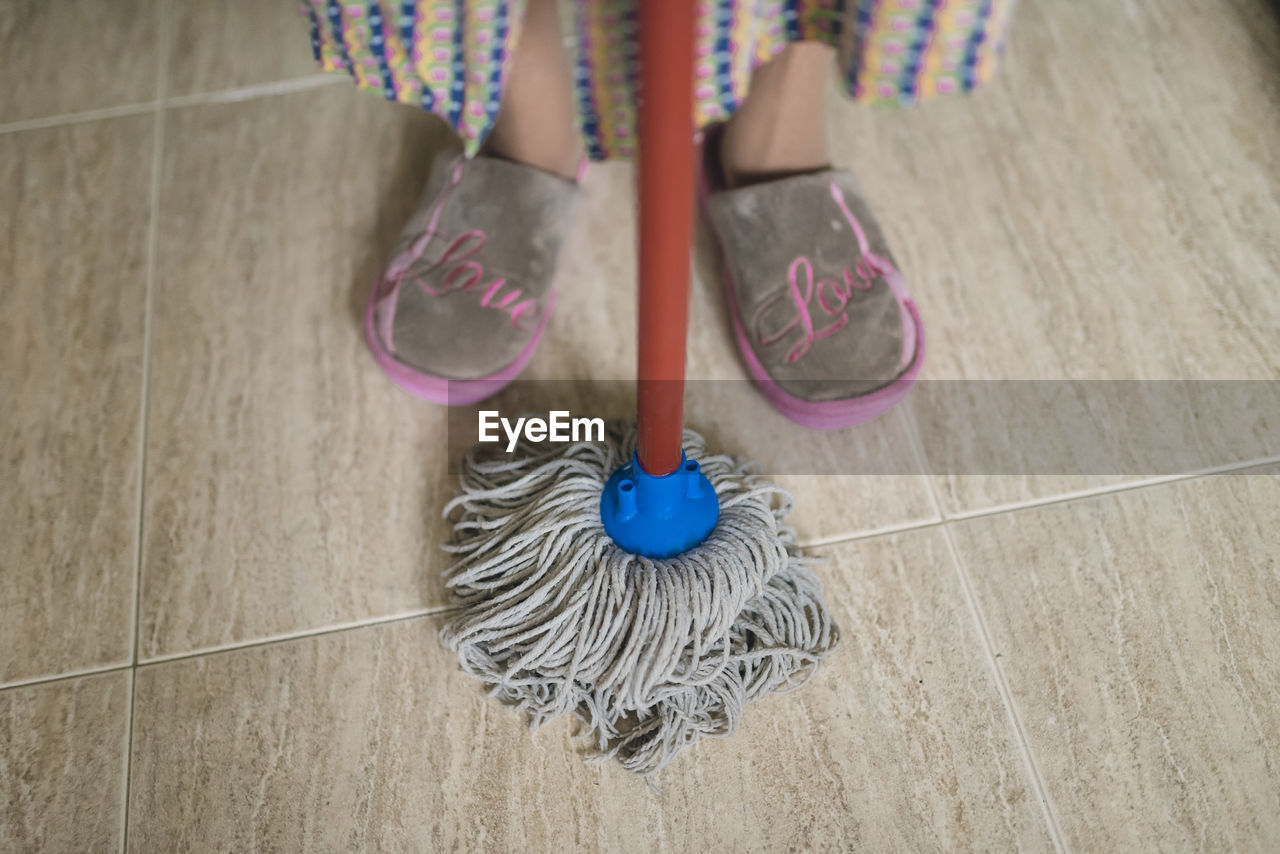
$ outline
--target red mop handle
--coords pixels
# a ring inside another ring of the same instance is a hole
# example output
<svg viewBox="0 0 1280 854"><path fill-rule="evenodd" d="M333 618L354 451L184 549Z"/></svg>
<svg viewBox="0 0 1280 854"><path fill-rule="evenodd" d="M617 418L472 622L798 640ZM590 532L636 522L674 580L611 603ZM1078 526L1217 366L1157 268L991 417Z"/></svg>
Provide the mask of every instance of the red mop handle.
<svg viewBox="0 0 1280 854"><path fill-rule="evenodd" d="M693 131L693 84L695 3L690 0L644 0L638 3L641 85L639 112L639 368L637 406L639 463L646 473L658 477L676 470L681 460L690 254L693 220L692 196L695 178Z"/></svg>
<svg viewBox="0 0 1280 854"><path fill-rule="evenodd" d="M689 318L689 251L692 244L694 169L694 3L690 0L644 0L640 5L640 370L636 394L636 417L640 432L638 453L641 469L656 477L672 473L680 464L685 401L685 340Z"/></svg>

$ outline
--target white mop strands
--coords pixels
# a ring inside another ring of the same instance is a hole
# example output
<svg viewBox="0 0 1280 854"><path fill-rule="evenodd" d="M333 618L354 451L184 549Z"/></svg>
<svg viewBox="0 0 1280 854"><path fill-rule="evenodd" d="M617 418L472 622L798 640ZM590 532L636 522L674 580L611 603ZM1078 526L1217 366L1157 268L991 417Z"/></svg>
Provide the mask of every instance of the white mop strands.
<svg viewBox="0 0 1280 854"><path fill-rule="evenodd" d="M795 531L782 523L794 505L790 494L755 473L743 458L707 454L703 438L687 429L682 440L690 458L697 458L720 499L720 519L708 540L675 558L653 560L621 550L606 533L600 519L600 493L611 473L630 458L636 442L633 424L609 423L604 442L563 445L520 444L513 455L472 453L464 460L460 494L444 511L455 521L454 541L445 548L457 558L445 575L458 607L442 631L442 642L459 655L464 670L484 682L496 699L525 713L533 727L564 713L581 717L600 757L616 757L630 772L652 774L701 737L726 737L735 730L746 704L771 692L799 688L838 642L839 633L823 601L820 584L795 545Z"/></svg>

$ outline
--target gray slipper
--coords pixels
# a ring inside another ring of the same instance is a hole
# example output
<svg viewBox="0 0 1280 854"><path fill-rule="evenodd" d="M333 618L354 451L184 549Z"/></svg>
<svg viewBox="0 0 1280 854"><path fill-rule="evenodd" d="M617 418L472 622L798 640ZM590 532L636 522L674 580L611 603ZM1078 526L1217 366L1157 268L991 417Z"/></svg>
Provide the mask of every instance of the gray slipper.
<svg viewBox="0 0 1280 854"><path fill-rule="evenodd" d="M901 400L920 372L924 355L924 334L920 318L876 221L863 200L853 174L829 169L726 190L712 153L718 148L713 136L705 147L701 200L723 254L726 291L739 348L754 380L777 409L794 422L816 429L838 429L875 418Z"/></svg>
<svg viewBox="0 0 1280 854"><path fill-rule="evenodd" d="M418 209L404 229L396 254L370 297L365 320L366 339L380 366L397 385L422 398L454 405L468 405L497 392L528 364L543 333L554 303L553 281L559 252L570 225L579 184L526 165L485 156L469 159L438 157Z"/></svg>

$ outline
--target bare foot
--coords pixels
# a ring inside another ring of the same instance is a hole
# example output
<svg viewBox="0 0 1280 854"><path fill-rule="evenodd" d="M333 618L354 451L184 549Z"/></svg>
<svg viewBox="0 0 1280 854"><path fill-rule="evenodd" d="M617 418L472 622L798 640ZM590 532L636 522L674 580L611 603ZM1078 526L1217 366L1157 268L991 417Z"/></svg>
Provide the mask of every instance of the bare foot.
<svg viewBox="0 0 1280 854"><path fill-rule="evenodd" d="M798 42L789 45L773 59L754 72L749 95L730 120L720 138L720 160L728 186L734 187L822 169L829 165L827 138L825 96L833 60L831 46L812 42Z"/></svg>
<svg viewBox="0 0 1280 854"><path fill-rule="evenodd" d="M583 155L583 146L576 126L569 64L564 51L555 0L529 0L520 37L513 57L496 122L485 144L485 153L529 165L571 179L576 178Z"/></svg>

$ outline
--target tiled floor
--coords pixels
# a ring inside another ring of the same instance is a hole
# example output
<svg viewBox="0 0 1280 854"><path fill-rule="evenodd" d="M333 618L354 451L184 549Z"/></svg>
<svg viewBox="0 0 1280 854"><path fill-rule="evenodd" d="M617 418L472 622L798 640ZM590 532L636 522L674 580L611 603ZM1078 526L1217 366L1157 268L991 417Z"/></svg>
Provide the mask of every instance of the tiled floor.
<svg viewBox="0 0 1280 854"><path fill-rule="evenodd" d="M1206 465L1223 473L1049 474L1020 460L1004 474L956 473L938 464L955 415L926 387L884 420L839 434L801 435L755 396L736 397L736 383L708 382L688 417L718 445L754 456L797 493L796 527L827 563L819 570L846 641L813 683L750 710L736 738L701 744L647 787L609 765L584 765L564 722L530 735L515 716L486 700L434 640L443 606L440 506L450 493L444 414L391 388L364 353L357 322L361 301L445 136L432 120L313 74L306 30L291 1L53 0L4 4L0 24L0 98L0 851L357 850L1271 850L1280 836L1280 475L1270 434L1249 449L1225 436L1215 407L1193 407ZM836 159L857 169L915 286L930 332L931 380L1280 380L1280 17L1267 0L1022 1L1007 76L979 96L900 113L834 106ZM617 163L593 170L565 267L560 317L593 321L553 325L529 376L616 384L632 374L632 170ZM699 246L690 375L707 382L741 377L705 245ZM1018 432L1053 435L1050 409L1009 412Z"/></svg>

